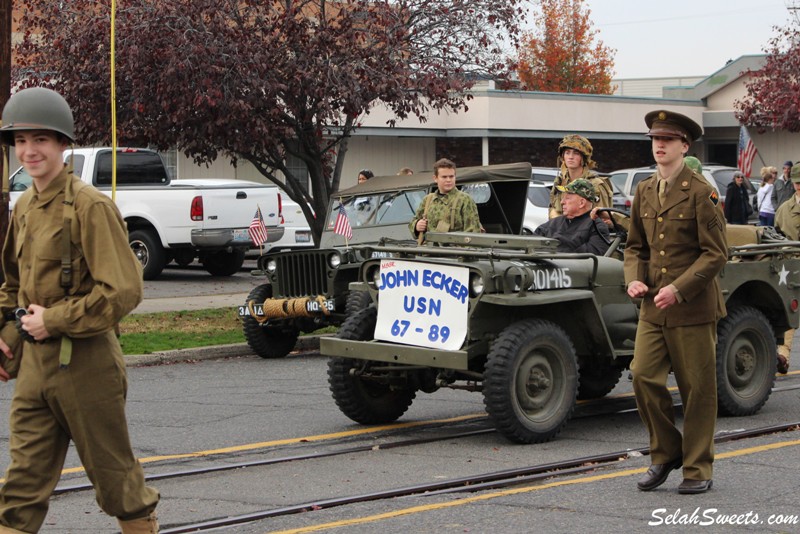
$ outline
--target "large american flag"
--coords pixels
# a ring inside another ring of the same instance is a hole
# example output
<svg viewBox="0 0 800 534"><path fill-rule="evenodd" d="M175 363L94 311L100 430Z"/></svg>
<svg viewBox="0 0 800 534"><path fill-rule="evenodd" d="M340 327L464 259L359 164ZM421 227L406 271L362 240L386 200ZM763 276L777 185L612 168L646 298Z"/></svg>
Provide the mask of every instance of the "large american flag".
<svg viewBox="0 0 800 534"><path fill-rule="evenodd" d="M352 228L349 221L348 217L343 204L340 204L334 228L334 233L342 235L347 239L352 239Z"/></svg>
<svg viewBox="0 0 800 534"><path fill-rule="evenodd" d="M256 246L260 246L267 241L267 229L264 222L260 208L258 207L251 222L248 229L248 233L251 239Z"/></svg>
<svg viewBox="0 0 800 534"><path fill-rule="evenodd" d="M757 149L753 143L745 126L741 125L738 144L738 152L737 165L744 175L748 177L751 175L753 159L757 153Z"/></svg>

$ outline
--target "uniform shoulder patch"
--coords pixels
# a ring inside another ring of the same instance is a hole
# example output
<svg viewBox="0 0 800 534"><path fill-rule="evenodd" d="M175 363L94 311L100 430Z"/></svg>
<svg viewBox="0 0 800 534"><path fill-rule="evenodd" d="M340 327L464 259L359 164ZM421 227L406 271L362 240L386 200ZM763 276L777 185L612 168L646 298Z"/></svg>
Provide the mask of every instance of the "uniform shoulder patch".
<svg viewBox="0 0 800 534"><path fill-rule="evenodd" d="M718 205L719 201L719 197L717 192L713 190L712 191L708 198L715 206Z"/></svg>

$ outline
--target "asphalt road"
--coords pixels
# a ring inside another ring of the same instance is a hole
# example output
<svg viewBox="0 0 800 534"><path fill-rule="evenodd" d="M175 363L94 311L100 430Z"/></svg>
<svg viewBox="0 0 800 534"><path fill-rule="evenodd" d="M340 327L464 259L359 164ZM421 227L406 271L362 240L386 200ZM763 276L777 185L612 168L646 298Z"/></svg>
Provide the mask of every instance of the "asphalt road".
<svg viewBox="0 0 800 534"><path fill-rule="evenodd" d="M487 427L480 393L446 390L419 395L400 422L410 426L386 428L356 425L339 411L328 392L326 359L312 352L266 361L253 356L129 368L128 419L135 451L149 474L368 445L367 452L224 471L154 482L163 497L158 509L163 529L181 524L392 488L647 446L647 435L635 411L574 418L554 442L517 446L495 432L393 449L380 447L385 443ZM258 533L319 527L321 532L406 533L650 532L654 514L663 519L668 513L717 510L714 514L758 513L763 521L773 514L800 514L796 495L798 431L718 445L714 489L708 494L692 497L677 494L678 472L659 490L642 494L634 485L650 459L636 455L584 473L516 486L504 491L398 498L291 515L233 526L224 532ZM99 511L91 490L55 496L42 533L113 532L115 522ZM720 433L781 422L798 415L799 389L775 393L760 414L750 417L720 419L716 428ZM674 530L706 532L798 532L799 523L788 527L715 525ZM7 465L7 410L0 410L0 465ZM61 487L86 481L81 471L66 475ZM625 376L613 394L629 394L630 385ZM12 388L0 387L0 402L7 407ZM65 467L78 469L80 462L71 449ZM800 376L781 378L779 385L797 384Z"/></svg>

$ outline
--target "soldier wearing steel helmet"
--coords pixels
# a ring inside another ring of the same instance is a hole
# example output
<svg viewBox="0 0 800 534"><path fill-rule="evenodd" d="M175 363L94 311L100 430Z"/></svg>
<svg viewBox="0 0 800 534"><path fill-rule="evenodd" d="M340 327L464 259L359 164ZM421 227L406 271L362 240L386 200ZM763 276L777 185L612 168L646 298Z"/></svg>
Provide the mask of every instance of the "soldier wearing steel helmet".
<svg viewBox="0 0 800 534"><path fill-rule="evenodd" d="M563 194L559 187L565 187L575 180L582 179L586 180L594 186L597 197L596 207L612 207L613 190L608 180L597 175L593 170L597 164L592 160L593 147L587 138L576 134L564 136L558 147L558 164L561 171L554 181L554 185L550 193L549 215L550 219L562 215L561 201ZM605 212L600 215L610 226L610 218ZM596 212L591 212L592 218L596 218Z"/></svg>
<svg viewBox="0 0 800 534"><path fill-rule="evenodd" d="M702 135L702 128L688 117L665 109L646 114L645 120L652 142L652 152L657 165L656 172L637 186L631 211L631 223L624 255L624 271L628 295L642 300L631 369L638 410L650 434L651 466L637 484L641 491L653 490L665 482L671 471L682 467L684 480L679 486L678 493L703 493L712 487L713 442L717 410L715 349L717 321L725 316L725 306L717 278L727 259L726 225L718 204L718 193L685 164L683 159L692 141ZM671 394L667 388L667 378L671 369L674 373L683 403L684 420L683 433L677 428Z"/></svg>
<svg viewBox="0 0 800 534"><path fill-rule="evenodd" d="M38 532L46 516L49 498L59 478L71 439L95 489L98 504L108 514L117 517L123 533L150 533L158 531L155 510L160 494L146 486L142 470L131 449L125 414L127 386L124 361L116 332L121 318L136 307L142 298L142 269L128 246L125 224L111 199L74 177L64 165L63 152L74 139L74 125L70 107L60 94L42 87L21 90L10 98L2 113L1 141L13 147L18 160L32 178L32 186L17 200L1 258L7 281L0 289L0 326L14 319L14 309L23 309L18 324L24 343L11 405L10 463L0 494L0 532ZM0 350L8 358L13 356L5 340L0 339ZM5 369L0 369L0 380L10 379Z"/></svg>

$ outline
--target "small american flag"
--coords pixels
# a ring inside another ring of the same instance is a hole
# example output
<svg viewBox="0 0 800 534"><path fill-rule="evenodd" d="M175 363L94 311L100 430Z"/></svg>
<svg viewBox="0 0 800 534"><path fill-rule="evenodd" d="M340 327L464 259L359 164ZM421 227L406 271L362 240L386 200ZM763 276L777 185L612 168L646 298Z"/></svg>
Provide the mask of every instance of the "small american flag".
<svg viewBox="0 0 800 534"><path fill-rule="evenodd" d="M267 241L267 229L264 222L260 208L258 207L248 229L248 233L251 239L256 246L260 246Z"/></svg>
<svg viewBox="0 0 800 534"><path fill-rule="evenodd" d="M334 229L334 233L342 235L347 239L352 239L352 229L346 212L344 206L340 204L337 217L335 223Z"/></svg>
<svg viewBox="0 0 800 534"><path fill-rule="evenodd" d="M738 146L738 152L737 165L744 175L748 177L751 175L752 165L752 161L757 153L757 149L753 143L745 126L743 124L740 128L740 132Z"/></svg>

